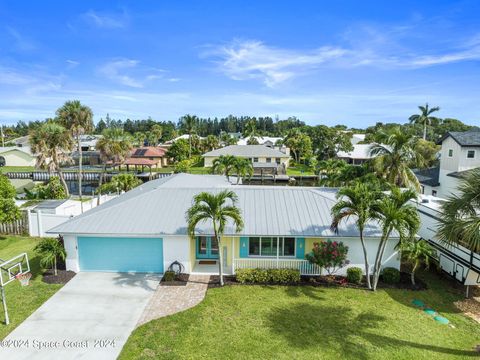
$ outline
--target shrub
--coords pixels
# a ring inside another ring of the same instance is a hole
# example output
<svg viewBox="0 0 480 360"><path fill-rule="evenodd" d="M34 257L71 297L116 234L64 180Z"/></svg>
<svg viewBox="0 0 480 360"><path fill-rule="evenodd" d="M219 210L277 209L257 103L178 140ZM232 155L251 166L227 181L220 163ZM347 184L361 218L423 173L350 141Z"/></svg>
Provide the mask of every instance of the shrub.
<svg viewBox="0 0 480 360"><path fill-rule="evenodd" d="M300 271L296 269L263 269L258 268L254 269L236 269L236 278L238 282L243 283L279 283L283 284L294 283L298 283L300 280Z"/></svg>
<svg viewBox="0 0 480 360"><path fill-rule="evenodd" d="M392 284L399 283L400 281L400 271L395 268L388 267L384 269L383 268L382 277L383 275L383 280L385 283Z"/></svg>
<svg viewBox="0 0 480 360"><path fill-rule="evenodd" d="M174 281L176 276L175 272L173 271L167 271L164 273L163 280L166 282Z"/></svg>
<svg viewBox="0 0 480 360"><path fill-rule="evenodd" d="M361 268L357 267L352 267L347 269L347 279L349 283L358 284L360 284L362 279L363 273Z"/></svg>
<svg viewBox="0 0 480 360"><path fill-rule="evenodd" d="M58 260L65 261L66 257L66 253L63 242L63 238L59 237L58 239L54 238L44 238L35 246L34 250L40 257L40 265L45 268L49 267L51 266L54 272L54 275L57 276L57 264Z"/></svg>
<svg viewBox="0 0 480 360"><path fill-rule="evenodd" d="M349 263L347 259L348 247L341 242L328 240L314 243L314 247L310 253L306 254L306 258L309 262L318 265L321 269L326 269L329 275L331 275Z"/></svg>

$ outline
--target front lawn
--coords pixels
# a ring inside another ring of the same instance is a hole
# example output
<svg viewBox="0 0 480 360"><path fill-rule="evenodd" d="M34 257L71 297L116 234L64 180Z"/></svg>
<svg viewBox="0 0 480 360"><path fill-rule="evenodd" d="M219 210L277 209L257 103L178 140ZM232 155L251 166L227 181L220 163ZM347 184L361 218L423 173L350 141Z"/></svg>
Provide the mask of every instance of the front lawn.
<svg viewBox="0 0 480 360"><path fill-rule="evenodd" d="M7 285L5 289L10 319L10 325L6 326L4 322L4 315L3 308L0 303L0 339L2 339L29 316L49 298L63 286L47 284L43 282L39 264L39 258L34 254L33 249L39 241L40 238L0 235L0 258L7 260L23 252L27 252L30 260L31 272L33 276L28 287L22 287L17 280Z"/></svg>
<svg viewBox="0 0 480 360"><path fill-rule="evenodd" d="M430 287L427 291L415 292L395 289L381 290L375 293L360 289L269 286L230 286L208 290L206 299L198 306L183 312L145 324L133 332L121 354L120 359L161 359L336 359L455 359L476 357L473 346L480 343L480 325L459 313L452 303L461 297L461 293L448 287L434 275L426 274L426 280ZM413 298L420 299L448 318L453 326L439 324L426 314L411 305Z"/></svg>

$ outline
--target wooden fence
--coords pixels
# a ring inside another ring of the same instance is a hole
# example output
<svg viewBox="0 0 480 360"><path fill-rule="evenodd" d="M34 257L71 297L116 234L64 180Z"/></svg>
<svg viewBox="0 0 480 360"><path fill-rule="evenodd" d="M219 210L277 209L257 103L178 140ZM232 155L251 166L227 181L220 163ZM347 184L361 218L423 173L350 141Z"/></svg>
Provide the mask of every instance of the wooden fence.
<svg viewBox="0 0 480 360"><path fill-rule="evenodd" d="M28 221L28 216L26 211L22 211L20 219L11 223L0 223L0 234L19 235L29 234Z"/></svg>

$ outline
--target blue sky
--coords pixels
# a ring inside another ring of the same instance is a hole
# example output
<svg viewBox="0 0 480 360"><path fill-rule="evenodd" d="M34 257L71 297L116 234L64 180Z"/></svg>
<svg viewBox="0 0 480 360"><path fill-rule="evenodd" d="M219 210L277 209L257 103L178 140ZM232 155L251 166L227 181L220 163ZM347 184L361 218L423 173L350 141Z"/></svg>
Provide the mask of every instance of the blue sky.
<svg viewBox="0 0 480 360"><path fill-rule="evenodd" d="M35 1L12 1L0 0L0 123L49 118L66 99L79 99L93 109L96 120L108 113L115 118L144 118L150 116L157 120L176 120L186 112L204 116L249 115L296 116L310 124L344 124L355 127L364 127L377 122L404 121L423 103L441 106L441 117L454 117L471 124L480 124L480 1L213 1Z"/></svg>

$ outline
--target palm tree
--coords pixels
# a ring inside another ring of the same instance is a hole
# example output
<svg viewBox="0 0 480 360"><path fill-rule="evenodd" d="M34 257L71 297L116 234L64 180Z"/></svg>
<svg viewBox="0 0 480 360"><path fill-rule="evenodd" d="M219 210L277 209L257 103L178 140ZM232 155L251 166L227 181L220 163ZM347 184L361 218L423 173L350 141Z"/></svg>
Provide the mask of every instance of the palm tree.
<svg viewBox="0 0 480 360"><path fill-rule="evenodd" d="M142 181L132 174L128 173L120 173L120 174L113 176L110 182L103 184L101 188L98 189L98 191L107 192L114 192L118 193L122 192L126 192L142 184Z"/></svg>
<svg viewBox="0 0 480 360"><path fill-rule="evenodd" d="M97 205L100 205L100 200L102 183L106 173L107 163L110 162L114 165L123 162L129 155L132 148L131 143L128 137L121 128L107 128L102 133L102 137L96 142L96 148L99 152L103 165L102 175L99 180L99 188L97 201Z"/></svg>
<svg viewBox="0 0 480 360"><path fill-rule="evenodd" d="M73 137L76 139L78 148L79 156L78 178L79 194L81 206L81 211L83 214L82 187L82 164L83 158L81 144L81 135L93 131L94 127L92 110L87 106L81 104L80 100L75 100L71 101L68 101L60 108L55 112L63 126L71 131Z"/></svg>
<svg viewBox="0 0 480 360"><path fill-rule="evenodd" d="M57 260L60 259L64 262L66 257L66 252L64 247L62 243L58 239L52 238L44 238L33 250L38 253L41 257L40 262L43 267L52 267L55 276L58 276L57 269Z"/></svg>
<svg viewBox="0 0 480 360"><path fill-rule="evenodd" d="M356 218L356 224L360 234L360 239L364 256L366 280L368 288L371 289L371 282L369 270L369 264L366 243L365 245L364 235L365 225L378 217L375 210L378 201L381 193L376 189L364 183L356 183L355 185L348 187L341 188L337 195L338 202L333 206L331 211L333 219L331 226L332 230L338 234L339 225L343 220L347 220L351 217Z"/></svg>
<svg viewBox="0 0 480 360"><path fill-rule="evenodd" d="M202 142L203 147L205 152L211 151L216 149L219 148L219 141L217 137L213 135L208 135Z"/></svg>
<svg viewBox="0 0 480 360"><path fill-rule="evenodd" d="M214 174L224 174L226 177L228 182L229 181L229 177L232 171L235 169L236 163L237 158L235 156L231 155L221 155L213 161L212 172Z"/></svg>
<svg viewBox="0 0 480 360"><path fill-rule="evenodd" d="M412 264L411 279L412 285L415 286L415 272L422 261L428 268L430 258L433 254L433 249L425 240L421 239L419 240L413 239L410 241L404 241L400 242L398 247L406 261Z"/></svg>
<svg viewBox="0 0 480 360"><path fill-rule="evenodd" d="M409 117L410 123L421 124L423 125L423 140L426 140L427 126L432 124L432 122L437 122L440 120L439 119L433 116L431 116L431 114L440 110L440 108L439 107L435 107L429 108L428 102L427 104L426 102L425 106L418 106L418 109L419 107L421 113L412 115Z"/></svg>
<svg viewBox="0 0 480 360"><path fill-rule="evenodd" d="M62 171L61 168L61 164L71 161L71 159L69 155L73 148L73 140L69 131L62 126L54 122L46 122L39 127L30 131L29 138L32 153L36 154L36 166L40 168L47 168L49 173L57 172L67 197L69 196L69 190Z"/></svg>
<svg viewBox="0 0 480 360"><path fill-rule="evenodd" d="M198 120L197 116L188 114L184 116L183 116L181 120L181 126L185 132L189 135L189 158L191 158L192 152L192 136L196 133L197 123L198 125Z"/></svg>
<svg viewBox="0 0 480 360"><path fill-rule="evenodd" d="M439 222L438 236L441 241L447 244L459 244L475 252L480 252L480 168L473 169L466 178L462 179L457 192L449 197L442 207L443 214Z"/></svg>
<svg viewBox="0 0 480 360"><path fill-rule="evenodd" d="M217 241L219 250L219 271L220 285L224 286L222 265L223 259L222 244L221 240L228 222L233 222L236 233L240 232L243 228L244 223L242 218L240 209L236 206L238 199L237 195L232 190L224 190L216 194L205 192L201 193L193 197L193 205L186 211L186 219L188 223L188 234L193 240L195 237L195 230L197 225L208 221L212 223L214 235Z"/></svg>
<svg viewBox="0 0 480 360"><path fill-rule="evenodd" d="M250 140L254 138L258 135L257 127L257 123L255 119L250 119L250 120L246 122L244 130L244 137L248 137L249 139Z"/></svg>
<svg viewBox="0 0 480 360"><path fill-rule="evenodd" d="M347 166L346 162L342 160L333 159L324 160L320 161L318 165L320 172L319 170L320 185L330 187L336 187L340 185L339 179L343 168Z"/></svg>
<svg viewBox="0 0 480 360"><path fill-rule="evenodd" d="M251 178L254 172L252 162L245 158L237 158L236 157L234 166L235 172L237 176L237 184L239 184L241 178L242 179Z"/></svg>
<svg viewBox="0 0 480 360"><path fill-rule="evenodd" d="M393 186L389 194L380 199L375 206L375 211L378 215L378 220L382 229L382 234L377 251L374 265L373 284L372 288L375 292L377 286L381 270L384 252L387 243L392 233L395 232L399 235L401 241L405 241L413 239L416 234L420 224L419 216L416 207L409 201L417 198L417 194L414 190L410 189L403 190L397 187Z"/></svg>
<svg viewBox="0 0 480 360"><path fill-rule="evenodd" d="M418 191L420 187L419 181L411 169L411 167L417 167L417 165L422 163L421 155L415 151L415 147L417 138L396 127L390 132L381 134L383 144L375 144L371 146L370 154L375 157L372 164L375 172L381 177L385 178L390 184L400 187L409 187L414 188Z"/></svg>
<svg viewBox="0 0 480 360"><path fill-rule="evenodd" d="M158 144L163 133L163 129L161 125L157 124L156 124L152 126L148 135L148 139L149 145L153 145L154 146L158 145Z"/></svg>

